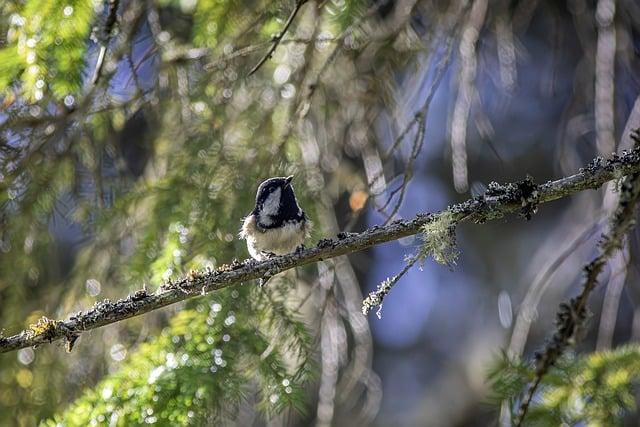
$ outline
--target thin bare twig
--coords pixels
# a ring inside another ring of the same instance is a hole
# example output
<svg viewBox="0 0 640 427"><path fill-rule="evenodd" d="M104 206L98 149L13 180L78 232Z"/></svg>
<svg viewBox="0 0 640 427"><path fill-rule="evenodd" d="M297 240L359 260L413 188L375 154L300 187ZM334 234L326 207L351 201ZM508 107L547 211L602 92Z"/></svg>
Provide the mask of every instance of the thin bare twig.
<svg viewBox="0 0 640 427"><path fill-rule="evenodd" d="M248 76L253 75L266 61L270 59L276 49L287 32L301 8L308 0L296 0L295 6L292 11L280 32L272 38L272 44L270 48L267 52L255 66L249 71Z"/></svg>
<svg viewBox="0 0 640 427"><path fill-rule="evenodd" d="M437 50L438 42L443 41L445 48L443 54L435 68L435 73L424 100L419 109L415 111L414 116L395 139L391 146L384 153L381 160L386 161L402 143L414 127L418 127L414 136L411 151L403 172L393 177L389 182L402 174L402 183L388 194L385 202L380 206L376 204L377 211L387 218L385 224L393 220L401 208L408 185L413 175L413 166L422 149L429 109L433 98L444 76L452 57L452 51L455 38L461 20L456 18L465 13L467 6L456 4L452 5L453 10L448 21L444 26L443 37L435 38L431 44L427 62L427 69L429 68ZM368 181L371 188L384 174L384 168L381 167ZM385 211L395 197L399 193L390 214ZM379 196L383 192L376 192L375 196Z"/></svg>
<svg viewBox="0 0 640 427"><path fill-rule="evenodd" d="M449 65L452 55L452 51L454 36L452 33L448 38L444 54L436 68L433 80L427 91L427 94L423 103L412 119L394 142L391 148L385 153L385 157L389 155L402 141L414 126L418 126L410 154L403 177L403 181L401 185L390 193L387 199L383 205L377 208L379 212L383 213L392 200L396 193L401 192L392 211L387 217L387 223L392 220L398 212L403 201L407 186L413 174L413 164L420 153L423 143L424 136L426 132L426 123L430 105ZM381 176L374 176L370 183L374 182Z"/></svg>
<svg viewBox="0 0 640 427"><path fill-rule="evenodd" d="M410 220L398 220L386 226L375 226L360 233L342 234L333 239L323 239L314 247L286 255L259 262L249 260L222 266L216 270L196 271L174 282L164 283L153 294L143 289L117 301L106 300L97 304L92 308L75 314L62 321L44 319L41 323L10 337L0 337L0 353L65 339L73 343L80 333L140 315L191 298L221 289L327 259L364 250L382 243L421 233L425 225L445 217L454 222L466 221L483 222L500 218L510 213L519 212L528 218L537 205L569 196L583 190L598 188L608 181L632 174L640 174L640 150L635 149L607 159L597 158L576 174L536 186L529 180L500 186L495 184L489 186L489 191L484 195L453 206L444 211L430 214L420 214Z"/></svg>

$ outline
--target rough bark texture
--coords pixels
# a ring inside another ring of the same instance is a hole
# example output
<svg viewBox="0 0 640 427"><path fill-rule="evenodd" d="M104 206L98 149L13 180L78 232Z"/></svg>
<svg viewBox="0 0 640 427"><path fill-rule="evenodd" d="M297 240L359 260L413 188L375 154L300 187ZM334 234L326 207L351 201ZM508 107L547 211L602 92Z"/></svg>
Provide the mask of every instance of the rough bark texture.
<svg viewBox="0 0 640 427"><path fill-rule="evenodd" d="M596 158L576 174L557 180L538 185L529 178L519 182L502 185L491 183L486 194L450 207L446 210L438 213L420 214L409 220L398 220L386 226L374 226L360 233L340 233L336 238L320 240L316 246L290 254L259 262L251 260L224 265L215 270L195 271L177 281L163 284L154 292L139 290L118 301L103 300L87 310L79 312L62 321L43 318L35 325L13 336L0 337L0 353L65 339L69 351L81 332L97 328L126 319L200 295L255 279L266 278L287 270L322 260L360 251L382 243L421 233L422 227L446 214L452 216L454 222L467 221L482 222L503 217L507 214L519 212L524 218L530 218L539 204L563 198L584 190L598 188L606 182L640 172L640 151L635 149L607 159Z"/></svg>

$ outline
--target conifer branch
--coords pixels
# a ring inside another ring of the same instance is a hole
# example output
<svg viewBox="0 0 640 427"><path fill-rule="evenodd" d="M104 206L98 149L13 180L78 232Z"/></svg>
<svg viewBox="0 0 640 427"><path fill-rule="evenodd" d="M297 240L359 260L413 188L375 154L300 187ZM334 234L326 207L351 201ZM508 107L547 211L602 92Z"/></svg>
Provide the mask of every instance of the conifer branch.
<svg viewBox="0 0 640 427"><path fill-rule="evenodd" d="M560 305L556 320L557 330L542 351L535 353L536 369L535 378L529 387L521 404L518 416L515 425L519 427L523 423L532 400L543 378L551 367L557 362L567 348L578 340L580 332L587 318L587 304L589 296L598 283L598 278L609 260L622 246L624 237L634 227L636 206L640 198L640 173L635 172L625 176L622 182L619 201L616 210L611 218L609 232L603 236L599 244L599 254L583 268L584 276L582 291L578 296ZM635 142L634 152L640 147L640 134L637 130L631 135Z"/></svg>
<svg viewBox="0 0 640 427"><path fill-rule="evenodd" d="M511 213L518 213L528 219L540 204L563 198L588 189L596 189L609 181L640 173L640 150L636 148L606 160L599 157L573 175L538 185L529 178L522 181L503 185L492 183L485 195L476 197L437 213L420 214L409 220L397 220L385 226L374 226L360 233L340 233L335 239L323 239L314 247L264 261L247 260L222 266L215 270L195 271L176 281L163 284L154 292L149 292L145 289L139 290L118 301L104 300L87 309L60 321L43 318L38 323L15 335L6 337L0 336L0 353L65 339L69 350L81 333L146 313L184 300L249 281L274 275L287 270L326 259L361 251L379 244L422 233L424 226L443 219L455 223L469 220L478 223L500 218Z"/></svg>

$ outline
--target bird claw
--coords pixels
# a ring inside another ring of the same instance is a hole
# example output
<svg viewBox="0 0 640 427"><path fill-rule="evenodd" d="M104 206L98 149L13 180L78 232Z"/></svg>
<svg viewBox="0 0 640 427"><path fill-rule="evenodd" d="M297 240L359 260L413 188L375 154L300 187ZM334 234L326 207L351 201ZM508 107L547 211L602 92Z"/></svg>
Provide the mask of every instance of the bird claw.
<svg viewBox="0 0 640 427"><path fill-rule="evenodd" d="M295 254L299 254L305 251L306 249L305 245L303 244L302 244L296 248L294 252Z"/></svg>
<svg viewBox="0 0 640 427"><path fill-rule="evenodd" d="M262 251L261 254L267 259L271 259L277 257L278 255L273 252Z"/></svg>

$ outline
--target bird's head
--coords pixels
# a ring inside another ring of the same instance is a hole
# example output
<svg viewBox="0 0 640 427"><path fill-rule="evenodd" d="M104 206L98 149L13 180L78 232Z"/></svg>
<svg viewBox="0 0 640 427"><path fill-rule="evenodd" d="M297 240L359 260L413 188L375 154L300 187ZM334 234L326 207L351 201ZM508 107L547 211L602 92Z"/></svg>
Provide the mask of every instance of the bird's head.
<svg viewBox="0 0 640 427"><path fill-rule="evenodd" d="M278 177L270 178L261 183L257 191L256 198L256 203L253 214L257 216L259 225L265 228L272 228L281 226L286 221L304 218L304 214L298 204L295 195L292 184L293 175L286 177Z"/></svg>

